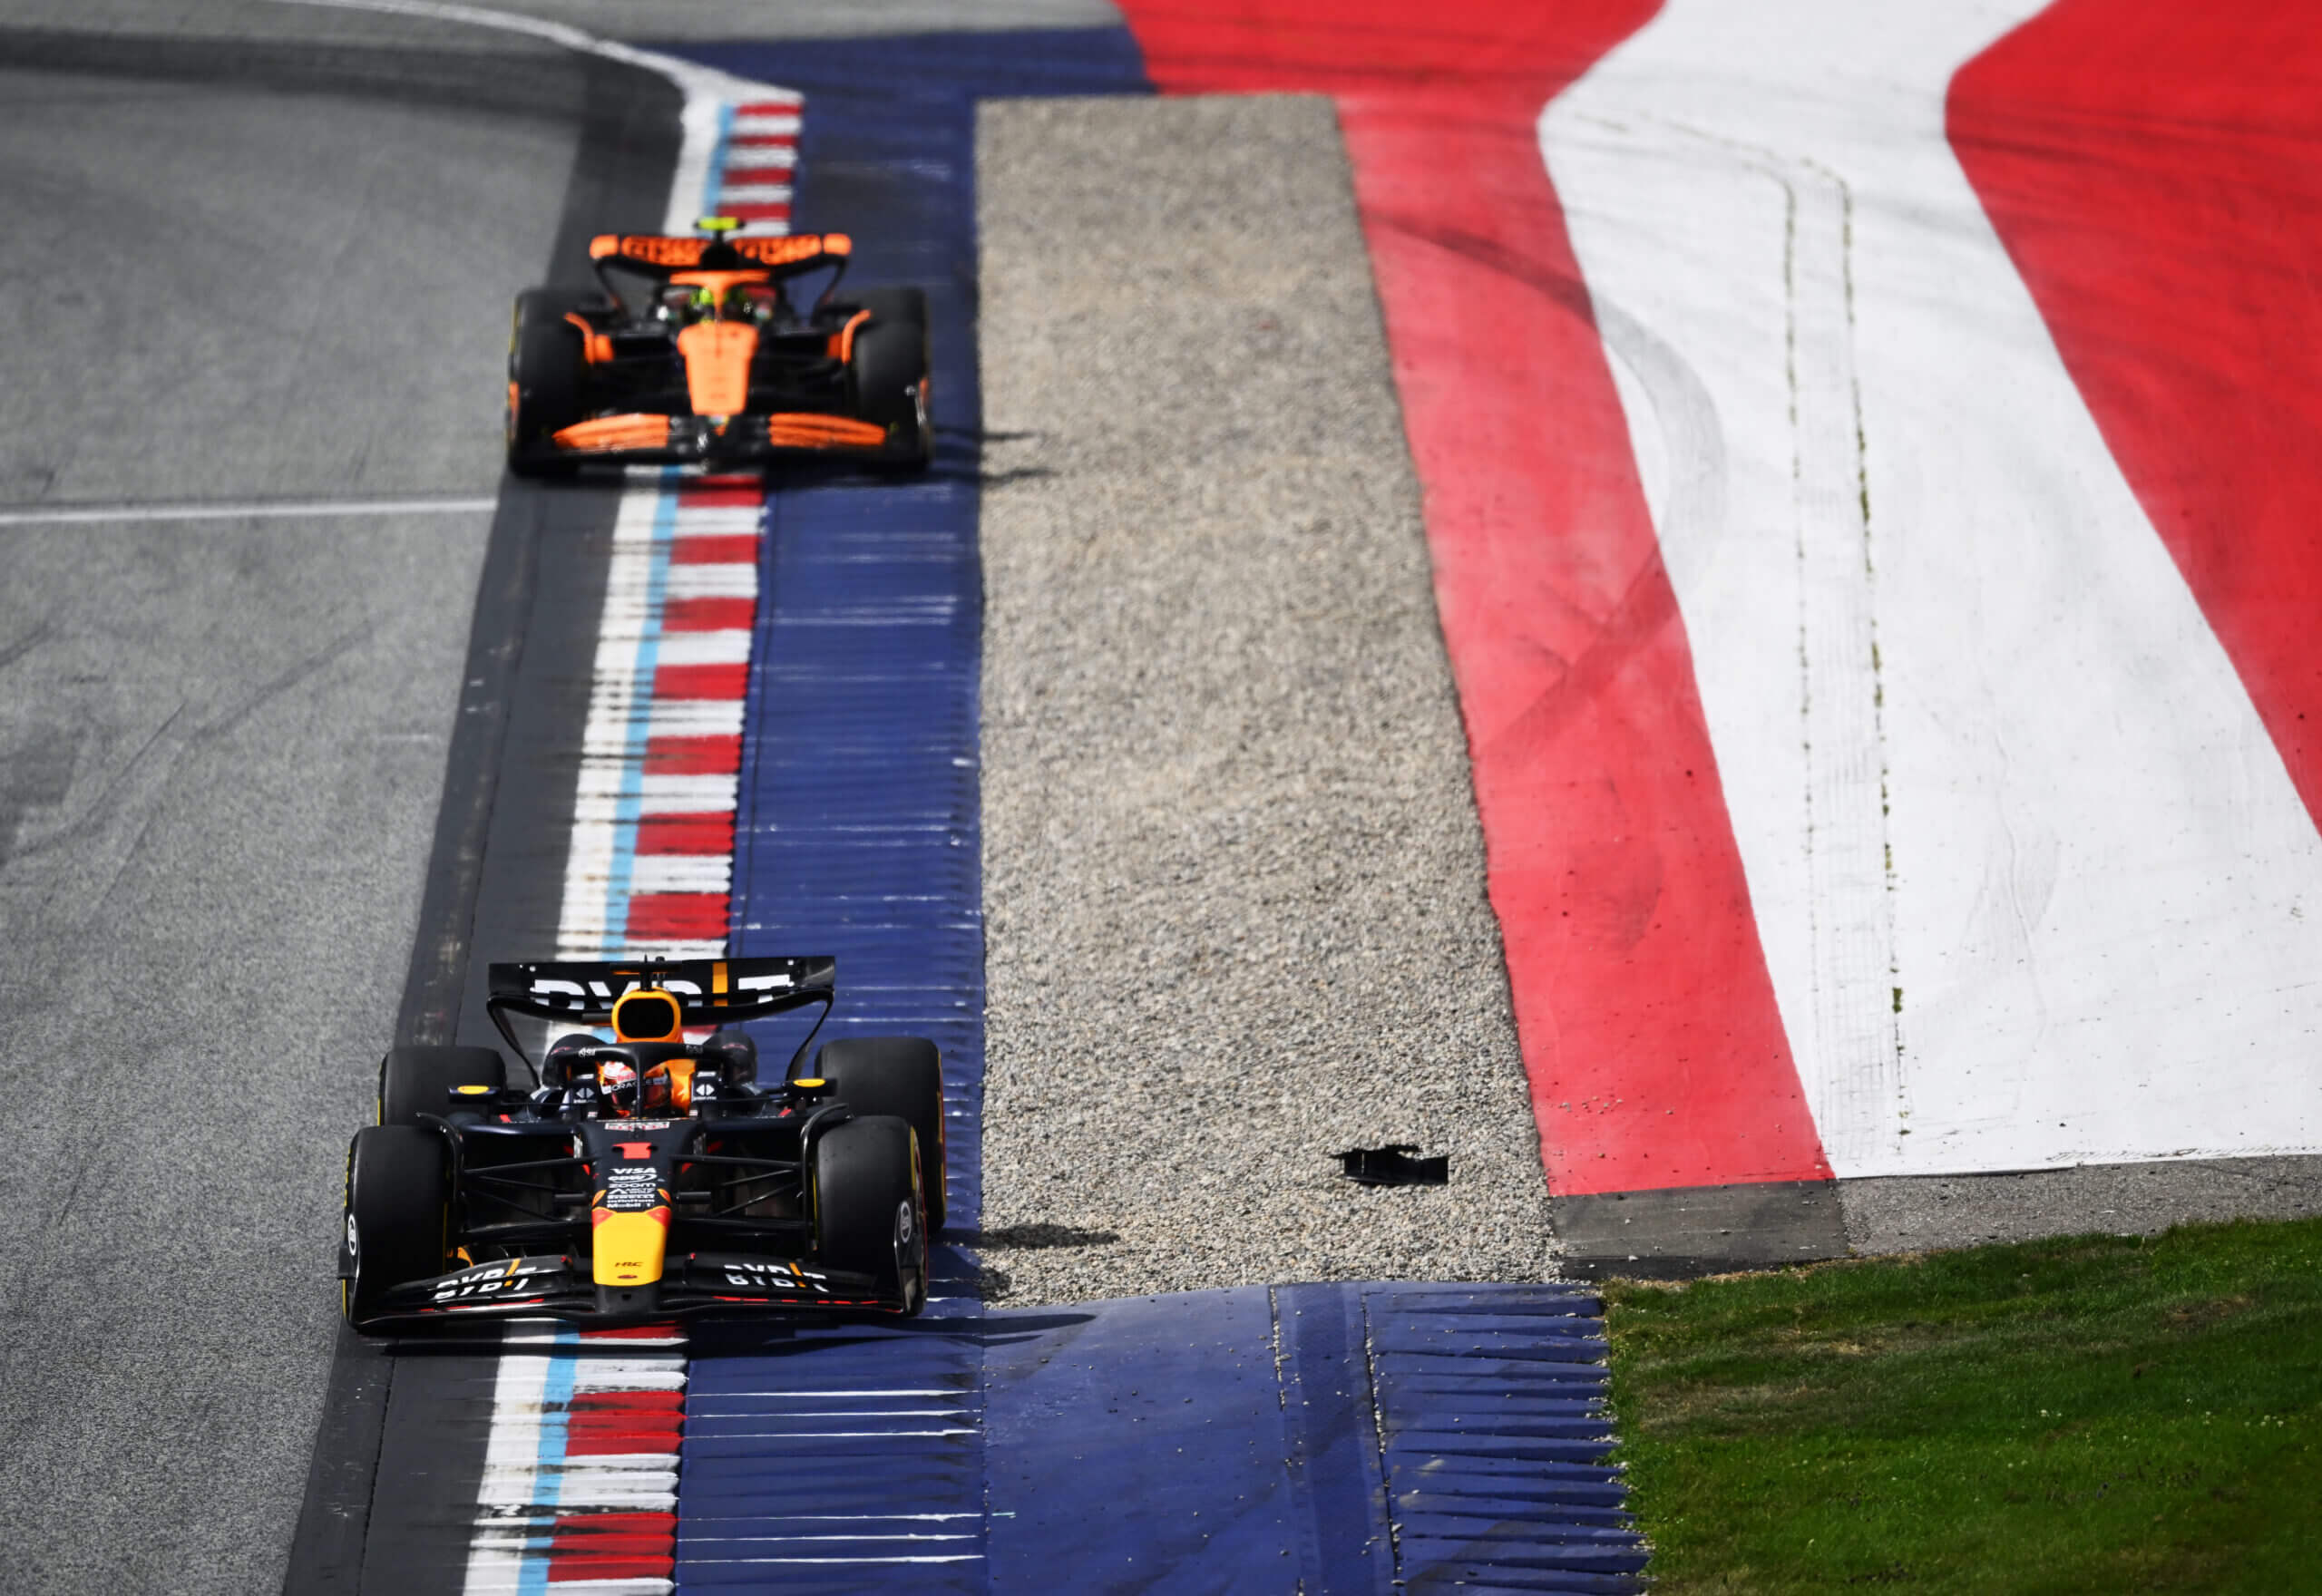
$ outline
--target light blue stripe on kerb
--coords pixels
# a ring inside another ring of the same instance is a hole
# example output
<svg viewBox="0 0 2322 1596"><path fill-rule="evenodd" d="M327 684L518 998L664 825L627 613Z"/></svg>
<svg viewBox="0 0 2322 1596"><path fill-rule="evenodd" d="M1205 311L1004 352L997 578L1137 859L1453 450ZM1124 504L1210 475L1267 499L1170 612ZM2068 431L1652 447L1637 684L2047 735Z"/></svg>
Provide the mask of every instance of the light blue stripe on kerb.
<svg viewBox="0 0 2322 1596"><path fill-rule="evenodd" d="M720 103L717 133L705 172L705 186L698 212L705 216L717 213L717 205L724 188L723 173L727 162L735 110L734 105L728 102Z"/></svg>
<svg viewBox="0 0 2322 1596"><path fill-rule="evenodd" d="M643 765L649 739L653 690L678 499L673 474L665 476L656 505L640 641L632 660L629 720L625 731L621 783L616 807L607 890L606 940L608 953L617 957L628 941L627 922L641 801Z"/></svg>
<svg viewBox="0 0 2322 1596"><path fill-rule="evenodd" d="M555 1348L541 1354L547 1361L541 1397L541 1411L531 1506L532 1513L551 1520L548 1539L524 1553L519 1572L518 1596L547 1596L553 1535L552 1517L560 1498L563 1465L566 1460L569 1426L568 1410L574 1388L579 1331L568 1324L555 1327Z"/></svg>

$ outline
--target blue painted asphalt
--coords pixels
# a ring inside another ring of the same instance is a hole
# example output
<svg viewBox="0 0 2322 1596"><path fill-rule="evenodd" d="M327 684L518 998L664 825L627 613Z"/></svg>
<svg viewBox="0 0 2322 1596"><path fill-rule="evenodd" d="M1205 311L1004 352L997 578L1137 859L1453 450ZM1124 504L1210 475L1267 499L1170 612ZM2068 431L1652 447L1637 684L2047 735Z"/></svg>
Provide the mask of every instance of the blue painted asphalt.
<svg viewBox="0 0 2322 1596"><path fill-rule="evenodd" d="M854 238L850 286L917 285L928 293L935 462L923 481L798 481L770 495L737 832L733 951L835 953L842 998L826 1034L926 1035L941 1048L947 1093L950 1234L971 1233L979 1221L983 987L977 763L981 582L976 540L981 413L975 337L974 101L990 95L1146 91L1140 58L1124 31L1077 31L679 49L710 65L805 92L793 218L800 230L844 230ZM950 1241L938 1247L930 1319L899 1330L696 1338L681 1476L678 1581L687 1590L988 1590L981 1341L972 1257Z"/></svg>
<svg viewBox="0 0 2322 1596"><path fill-rule="evenodd" d="M938 1040L951 1100L951 1239L941 1250L930 1316L896 1326L703 1325L695 1336L680 1484L679 1589L732 1591L1278 1591L1384 1596L1392 1590L1628 1590L1643 1557L1618 1508L1594 1301L1556 1288L1258 1287L1042 1310L982 1310L965 1241L979 1222L983 984L977 760L981 579L976 540L980 404L975 365L974 100L985 96L1147 92L1134 43L1119 29L672 48L672 53L805 92L796 225L853 234L856 284L918 284L929 291L937 462L926 480L794 482L770 498L737 842L735 952L836 954L841 999L826 1035L912 1033Z"/></svg>

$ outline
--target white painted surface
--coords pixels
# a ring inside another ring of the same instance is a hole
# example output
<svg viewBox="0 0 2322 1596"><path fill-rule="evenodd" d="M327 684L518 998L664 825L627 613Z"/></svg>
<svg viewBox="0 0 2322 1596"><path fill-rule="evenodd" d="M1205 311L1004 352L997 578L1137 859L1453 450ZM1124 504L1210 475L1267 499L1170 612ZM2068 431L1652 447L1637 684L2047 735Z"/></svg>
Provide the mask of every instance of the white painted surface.
<svg viewBox="0 0 2322 1596"><path fill-rule="evenodd" d="M2139 1159L2322 1150L2322 845L2245 693L2110 454L1944 138L1944 97L1954 71L2040 7L2031 0L1917 7L1833 0L1678 0L1543 112L1541 144L1595 306L1682 611L1781 1012L1834 1168L1841 1176L1999 1170Z"/></svg>

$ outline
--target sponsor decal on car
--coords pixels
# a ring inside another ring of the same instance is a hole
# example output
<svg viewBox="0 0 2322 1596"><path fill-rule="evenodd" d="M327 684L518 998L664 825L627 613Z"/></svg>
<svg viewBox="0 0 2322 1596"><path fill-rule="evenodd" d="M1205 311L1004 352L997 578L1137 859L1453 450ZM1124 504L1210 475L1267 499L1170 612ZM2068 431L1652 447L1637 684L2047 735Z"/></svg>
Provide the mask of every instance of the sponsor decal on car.
<svg viewBox="0 0 2322 1596"><path fill-rule="evenodd" d="M631 978L616 992L610 983L600 980L580 981L542 977L532 979L526 995L543 1003L564 998L573 1009L589 1007L588 999L594 998L600 1007L610 1005L615 998L645 988L646 982ZM737 993L777 991L792 988L797 983L792 974L776 973L740 976L731 983ZM698 982L680 978L657 976L650 984L656 989L665 990L698 999L706 996Z"/></svg>
<svg viewBox="0 0 2322 1596"><path fill-rule="evenodd" d="M817 1273L785 1261L763 1261L735 1260L721 1263L726 1281L728 1286L762 1291L794 1290L803 1286L819 1295L828 1295L828 1289Z"/></svg>
<svg viewBox="0 0 2322 1596"><path fill-rule="evenodd" d="M563 1273L563 1261L517 1259L462 1270L437 1281L429 1293L434 1302L440 1303L498 1296L537 1289L538 1277Z"/></svg>
<svg viewBox="0 0 2322 1596"><path fill-rule="evenodd" d="M617 1165L606 1172L605 1198L604 1206L610 1211L620 1212L643 1212L659 1205L658 1171L649 1163L636 1165Z"/></svg>

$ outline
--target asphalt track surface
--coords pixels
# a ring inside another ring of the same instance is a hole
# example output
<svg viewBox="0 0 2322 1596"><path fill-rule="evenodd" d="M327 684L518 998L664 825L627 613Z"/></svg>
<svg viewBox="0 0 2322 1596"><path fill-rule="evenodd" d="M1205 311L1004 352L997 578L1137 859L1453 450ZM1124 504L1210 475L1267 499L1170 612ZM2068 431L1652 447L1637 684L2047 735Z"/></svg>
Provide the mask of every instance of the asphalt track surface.
<svg viewBox="0 0 2322 1596"><path fill-rule="evenodd" d="M15 1218L0 1253L9 1376L0 1392L0 1531L10 1542L10 1590L250 1591L278 1581L338 1327L326 1271L346 1131L362 1118L408 962L488 514L468 513L13 526L3 533L0 890L11 949L0 977L10 1028L10 1149L0 1192ZM550 249L575 148L581 73L567 62L528 62L529 95L509 95L487 57L449 63L414 43L359 74L281 49L249 65L167 39L110 39L101 51L13 35L0 104L6 336L21 375L0 399L0 495L17 507L494 494L498 340L445 332L502 326L508 284L536 273Z"/></svg>

